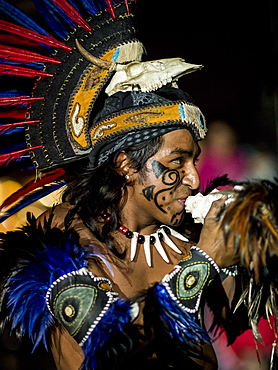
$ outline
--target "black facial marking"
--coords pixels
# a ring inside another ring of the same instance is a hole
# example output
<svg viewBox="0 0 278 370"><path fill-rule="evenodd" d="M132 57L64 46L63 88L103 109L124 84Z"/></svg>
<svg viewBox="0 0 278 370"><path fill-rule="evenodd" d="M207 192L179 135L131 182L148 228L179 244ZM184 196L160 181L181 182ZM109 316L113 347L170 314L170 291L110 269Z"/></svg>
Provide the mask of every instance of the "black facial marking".
<svg viewBox="0 0 278 370"><path fill-rule="evenodd" d="M185 216L184 215L183 212L184 214L184 210L180 211L182 212L178 212L172 216L171 221L172 224L173 222L173 225L178 225L180 222L181 221L181 217Z"/></svg>
<svg viewBox="0 0 278 370"><path fill-rule="evenodd" d="M155 187L156 186L152 185L144 189L143 190L143 194L148 201L151 201L149 200L153 199L153 191Z"/></svg>
<svg viewBox="0 0 278 370"><path fill-rule="evenodd" d="M166 167L161 163L155 160L153 162L152 160L152 165L153 171L157 179L158 178L167 170L167 167Z"/></svg>
<svg viewBox="0 0 278 370"><path fill-rule="evenodd" d="M155 204L160 211L167 214L168 209L166 208L167 210L165 210L166 205L162 203L165 202L167 195L170 194L170 196L179 184L180 182L180 176L178 171L173 169L170 169L164 166L159 162L157 161L153 161L152 164L155 175L156 177L158 174L162 176L161 180L162 182L165 186L165 188L158 191L157 192L153 191L153 199ZM163 171L162 173L160 172Z"/></svg>

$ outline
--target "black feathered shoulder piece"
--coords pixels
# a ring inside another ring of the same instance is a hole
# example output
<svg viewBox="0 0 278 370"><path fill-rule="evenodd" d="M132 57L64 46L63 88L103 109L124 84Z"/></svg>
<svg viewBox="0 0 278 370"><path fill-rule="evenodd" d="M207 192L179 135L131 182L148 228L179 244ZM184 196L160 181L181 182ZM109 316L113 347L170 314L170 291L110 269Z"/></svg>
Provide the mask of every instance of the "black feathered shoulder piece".
<svg viewBox="0 0 278 370"><path fill-rule="evenodd" d="M50 246L61 247L65 245L65 241L70 237L76 244L79 236L71 231L66 233L59 229L50 227L53 218L53 214L50 215L49 219L44 221L43 225L38 225L35 216L29 212L27 212L27 223L21 227L13 231L9 231L5 233L0 233L0 290L1 294L0 298L0 331L4 330L8 320L10 309L7 304L6 293L8 280L14 276L16 272L28 263L32 263L38 254L45 251L46 246ZM14 330L19 338L24 334L19 332L20 330Z"/></svg>
<svg viewBox="0 0 278 370"><path fill-rule="evenodd" d="M64 231L51 227L52 216L41 226L37 224L35 217L29 214L27 224L18 230L1 235L0 270L1 277L0 296L1 312L0 323L2 330L6 325L14 329L18 339L25 337L31 339L34 351L41 343L48 349L47 338L49 330L58 323L64 327L80 346L84 353L84 362L81 368L103 369L103 362L110 360L108 367L113 370L114 364L130 351L133 346L133 339L128 336L135 331L130 328L130 324L137 315L138 311L137 303L132 301L120 298L117 293L112 290L112 284L107 278L95 276L88 268L88 258L94 258L94 254L88 248L80 246L78 242L78 234L71 230Z"/></svg>
<svg viewBox="0 0 278 370"><path fill-rule="evenodd" d="M69 232L66 233L59 229L55 228L51 228L52 219L54 218L52 213L48 219L44 221L43 225L38 225L35 216L29 212L27 212L27 223L21 227L13 231L9 231L5 233L0 233L0 274L1 284L5 281L13 269L20 265L24 261L30 261L30 263L38 251L44 251L46 245L51 246L62 246L65 241L69 236ZM78 235L72 236L74 235L73 231L70 231L71 236L77 243L78 239Z"/></svg>

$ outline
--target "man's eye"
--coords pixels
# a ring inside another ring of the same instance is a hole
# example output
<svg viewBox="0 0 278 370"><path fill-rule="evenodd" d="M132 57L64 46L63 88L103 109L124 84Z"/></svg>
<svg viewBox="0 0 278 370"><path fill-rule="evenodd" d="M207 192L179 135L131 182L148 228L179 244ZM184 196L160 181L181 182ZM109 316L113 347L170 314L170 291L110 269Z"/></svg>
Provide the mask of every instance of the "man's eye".
<svg viewBox="0 0 278 370"><path fill-rule="evenodd" d="M179 157L180 158L176 158L171 161L177 164L182 164L183 162L183 158Z"/></svg>

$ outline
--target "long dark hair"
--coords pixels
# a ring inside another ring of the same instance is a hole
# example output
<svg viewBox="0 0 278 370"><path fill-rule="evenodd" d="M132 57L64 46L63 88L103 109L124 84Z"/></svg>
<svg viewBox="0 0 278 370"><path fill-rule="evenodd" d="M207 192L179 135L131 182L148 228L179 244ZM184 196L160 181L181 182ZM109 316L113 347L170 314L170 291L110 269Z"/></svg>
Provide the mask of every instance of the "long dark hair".
<svg viewBox="0 0 278 370"><path fill-rule="evenodd" d="M75 180L70 183L63 196L63 201L67 201L73 206L66 217L66 227L69 228L74 216L77 215L81 218L85 226L95 235L97 239L106 244L111 251L118 257L123 258L125 254L120 254L113 244L111 233L116 230L121 222L120 212L125 200L125 192L123 197L123 191L126 181L125 176L118 174L116 167L116 159L120 151L124 151L128 155L130 167L141 173L140 176L144 177L146 161L160 149L164 138L160 136L127 148L123 148L108 158L104 163L93 169L86 169L82 171ZM111 217L109 221L105 222L100 231L97 225L97 218L98 220L102 212L108 212Z"/></svg>

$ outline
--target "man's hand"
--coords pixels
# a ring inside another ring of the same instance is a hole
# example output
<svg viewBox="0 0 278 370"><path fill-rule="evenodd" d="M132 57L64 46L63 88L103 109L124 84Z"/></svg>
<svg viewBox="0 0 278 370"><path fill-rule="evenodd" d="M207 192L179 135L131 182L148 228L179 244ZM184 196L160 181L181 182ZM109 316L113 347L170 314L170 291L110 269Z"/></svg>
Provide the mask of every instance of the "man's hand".
<svg viewBox="0 0 278 370"><path fill-rule="evenodd" d="M236 254L232 238L230 237L227 244L225 244L222 230L220 227L220 223L218 220L218 216L222 208L225 204L226 196L224 196L218 200L213 202L209 211L207 215L201 232L199 241L197 246L208 254L217 264L221 268L230 266L239 263L239 256Z"/></svg>

